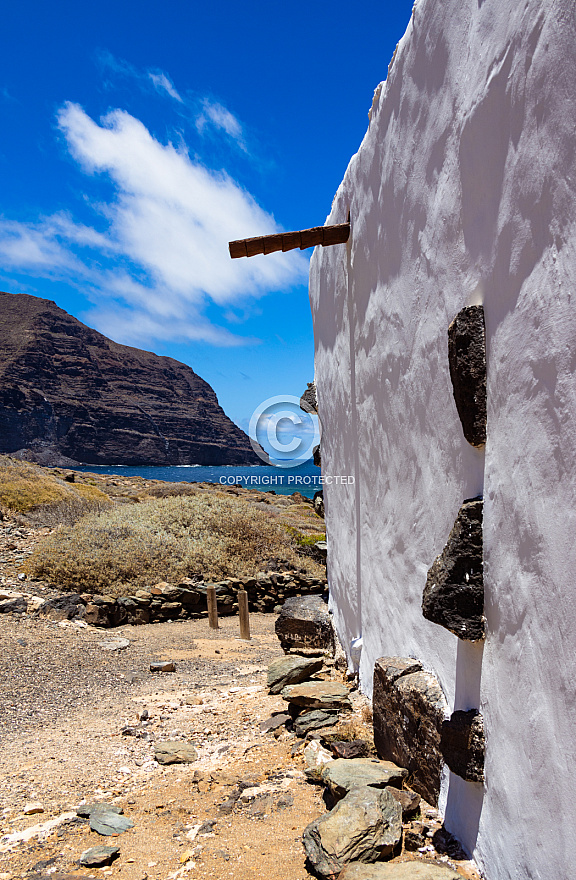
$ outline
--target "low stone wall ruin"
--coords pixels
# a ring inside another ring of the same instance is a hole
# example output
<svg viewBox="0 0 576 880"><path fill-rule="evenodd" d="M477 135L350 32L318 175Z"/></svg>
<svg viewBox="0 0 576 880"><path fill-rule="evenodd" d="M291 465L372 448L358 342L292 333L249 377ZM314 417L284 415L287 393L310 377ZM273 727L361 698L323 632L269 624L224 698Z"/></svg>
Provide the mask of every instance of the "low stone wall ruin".
<svg viewBox="0 0 576 880"><path fill-rule="evenodd" d="M104 595L65 593L44 602L40 597L11 592L0 599L0 613L37 613L55 620L82 619L89 625L108 628L128 624L136 625L174 620L200 618L207 614L207 584L186 578L177 584L159 583L149 589L136 591L133 595L116 598ZM237 593L241 588L247 591L250 611L271 613L289 597L323 593L327 587L327 580L293 572L266 572L254 578L231 578L215 583L219 616L234 614L238 612Z"/></svg>

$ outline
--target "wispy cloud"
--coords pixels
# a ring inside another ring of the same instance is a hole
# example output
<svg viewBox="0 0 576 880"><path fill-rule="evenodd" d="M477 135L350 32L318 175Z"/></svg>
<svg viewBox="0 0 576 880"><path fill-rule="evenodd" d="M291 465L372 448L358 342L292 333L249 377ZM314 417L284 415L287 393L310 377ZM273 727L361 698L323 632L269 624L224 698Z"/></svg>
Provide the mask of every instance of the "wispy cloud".
<svg viewBox="0 0 576 880"><path fill-rule="evenodd" d="M98 65L102 70L120 77L125 77L136 80L146 90L152 88L161 95L167 95L180 103L184 103L184 100L175 87L171 79L164 71L157 69L140 69L124 59L119 58L107 50L100 50L96 57Z"/></svg>
<svg viewBox="0 0 576 880"><path fill-rule="evenodd" d="M197 116L196 125L199 132L202 133L207 125L212 125L215 129L223 131L231 138L240 145L242 149L246 150L242 127L237 118L225 107L217 102L212 102L208 99L203 99L202 104L202 112Z"/></svg>
<svg viewBox="0 0 576 880"><path fill-rule="evenodd" d="M95 59L98 66L102 74L109 72L116 75L130 77L140 78L141 76L136 67L125 60L117 57L107 50L101 49L96 52Z"/></svg>
<svg viewBox="0 0 576 880"><path fill-rule="evenodd" d="M51 275L62 271L76 268L76 260L73 254L60 244L50 223L41 221L37 224L25 224L0 217L0 255L5 268L42 270Z"/></svg>
<svg viewBox="0 0 576 880"><path fill-rule="evenodd" d="M6 86L0 86L0 99L6 102L16 102L16 100L10 93Z"/></svg>
<svg viewBox="0 0 576 880"><path fill-rule="evenodd" d="M88 292L95 305L89 318L99 329L119 340L141 344L149 339L201 339L214 344L231 345L246 341L205 317L211 303L223 308L223 321L230 309L240 308L271 290L284 290L305 280L308 262L300 255L280 253L231 262L226 244L232 239L278 231L278 225L234 179L223 171L214 171L189 154L185 147L157 141L141 121L122 110L114 110L96 122L78 104L68 103L58 112L58 123L70 153L87 175L99 175L114 185L114 197L93 206L98 215L98 228L77 222L71 215L62 213L27 224L0 219L0 251L5 263L15 269L65 279ZM220 129L236 130L221 106Z"/></svg>
<svg viewBox="0 0 576 880"><path fill-rule="evenodd" d="M148 71L148 76L157 91L161 93L164 92L177 101L183 104L183 100L182 98L167 75L161 71Z"/></svg>
<svg viewBox="0 0 576 880"><path fill-rule="evenodd" d="M225 134L245 152L248 152L242 126L239 120L232 112L216 99L189 92L182 96L167 73L158 69L140 69L124 59L119 58L106 50L101 50L96 57L101 70L112 74L116 77L133 79L146 92L152 89L162 96L168 96L180 104L183 117L193 122L198 132L203 135L214 131Z"/></svg>

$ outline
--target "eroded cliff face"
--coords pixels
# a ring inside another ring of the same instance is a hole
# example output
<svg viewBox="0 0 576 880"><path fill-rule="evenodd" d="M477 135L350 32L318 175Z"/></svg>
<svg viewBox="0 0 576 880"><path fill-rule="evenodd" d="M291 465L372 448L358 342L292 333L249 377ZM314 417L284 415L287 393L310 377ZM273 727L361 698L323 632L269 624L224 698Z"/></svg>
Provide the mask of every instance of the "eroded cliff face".
<svg viewBox="0 0 576 880"><path fill-rule="evenodd" d="M116 343L76 320L50 301L26 295L0 292L0 453L14 453L25 450L42 463L57 464L73 461L91 464L171 465L194 464L259 464L247 437L224 413L212 388L189 367L175 360Z"/></svg>

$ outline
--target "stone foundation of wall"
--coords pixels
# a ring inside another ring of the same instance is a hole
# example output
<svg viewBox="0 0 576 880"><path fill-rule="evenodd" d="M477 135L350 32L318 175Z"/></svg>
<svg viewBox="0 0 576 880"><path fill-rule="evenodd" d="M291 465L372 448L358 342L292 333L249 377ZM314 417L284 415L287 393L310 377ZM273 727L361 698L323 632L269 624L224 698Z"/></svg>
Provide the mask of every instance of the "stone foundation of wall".
<svg viewBox="0 0 576 880"><path fill-rule="evenodd" d="M438 805L443 758L440 749L442 726L447 714L448 706L439 682L434 675L423 671L421 663L411 658L385 657L376 661L374 671L373 705L374 741L379 756L409 770L411 787L433 805Z"/></svg>

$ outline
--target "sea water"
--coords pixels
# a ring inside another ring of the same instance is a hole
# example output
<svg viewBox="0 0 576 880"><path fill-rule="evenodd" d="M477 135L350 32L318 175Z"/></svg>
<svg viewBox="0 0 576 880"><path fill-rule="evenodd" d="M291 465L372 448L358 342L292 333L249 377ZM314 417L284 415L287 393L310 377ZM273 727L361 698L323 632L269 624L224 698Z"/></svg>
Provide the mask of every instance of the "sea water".
<svg viewBox="0 0 576 880"><path fill-rule="evenodd" d="M307 497L312 498L316 491L323 488L320 482L321 471L311 460L292 467L280 466L204 466L200 465L180 466L161 466L85 465L69 469L79 471L130 477L135 476L169 482L207 482L225 485L240 484L245 487L286 495L298 492Z"/></svg>

